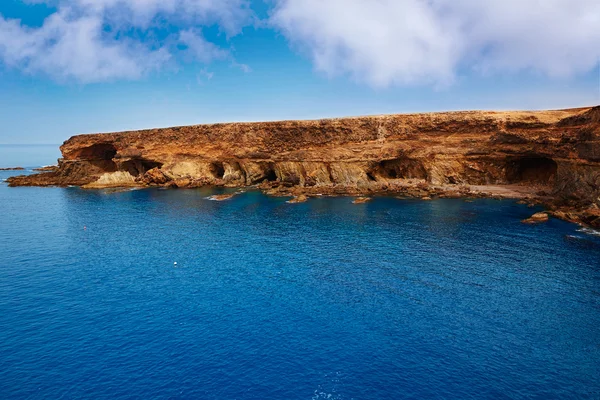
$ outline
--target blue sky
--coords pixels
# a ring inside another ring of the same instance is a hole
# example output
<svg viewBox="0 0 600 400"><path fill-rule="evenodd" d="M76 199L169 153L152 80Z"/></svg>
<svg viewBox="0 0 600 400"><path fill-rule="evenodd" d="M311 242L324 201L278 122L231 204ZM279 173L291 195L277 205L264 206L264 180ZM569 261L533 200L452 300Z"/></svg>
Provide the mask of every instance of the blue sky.
<svg viewBox="0 0 600 400"><path fill-rule="evenodd" d="M475 109L538 109L572 107L600 104L600 3L595 0L490 0L486 2L471 0L279 0L257 1L227 0L1 0L0 13L0 143L60 143L74 134L217 122L299 119L406 112Z"/></svg>

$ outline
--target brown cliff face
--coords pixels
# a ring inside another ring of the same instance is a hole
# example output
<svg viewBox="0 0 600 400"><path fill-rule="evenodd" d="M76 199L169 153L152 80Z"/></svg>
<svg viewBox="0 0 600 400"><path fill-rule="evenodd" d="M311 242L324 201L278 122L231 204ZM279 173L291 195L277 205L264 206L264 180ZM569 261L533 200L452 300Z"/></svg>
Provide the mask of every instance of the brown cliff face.
<svg viewBox="0 0 600 400"><path fill-rule="evenodd" d="M417 185L448 189L454 186L464 191L465 185L512 185L532 189L557 206L600 207L600 106L591 108L534 112L458 112L378 116L311 121L292 121L203 125L118 133L73 136L60 147L63 155L57 171L10 179L10 185L80 185L88 187L141 186L164 185L182 187L209 185L247 186L257 184L286 193L364 193L382 191L397 191Z"/></svg>

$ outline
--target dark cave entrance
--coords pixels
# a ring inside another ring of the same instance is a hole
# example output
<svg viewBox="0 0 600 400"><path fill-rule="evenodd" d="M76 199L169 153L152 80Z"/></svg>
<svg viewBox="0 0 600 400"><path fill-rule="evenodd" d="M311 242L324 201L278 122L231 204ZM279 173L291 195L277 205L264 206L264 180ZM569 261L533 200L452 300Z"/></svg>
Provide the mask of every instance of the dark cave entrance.
<svg viewBox="0 0 600 400"><path fill-rule="evenodd" d="M257 170L247 177L249 184L261 183L266 181L270 182L274 182L278 180L277 173L276 175L275 167L274 163L260 162L258 164L259 170Z"/></svg>
<svg viewBox="0 0 600 400"><path fill-rule="evenodd" d="M534 156L520 158L510 161L507 166L506 173L507 181L512 184L523 183L546 185L552 184L555 179L558 167L556 162L550 158Z"/></svg>
<svg viewBox="0 0 600 400"><path fill-rule="evenodd" d="M122 162L120 165L120 170L128 172L133 176L136 177L144 174L148 171L154 168L162 168L163 164L158 162L142 159L132 159Z"/></svg>
<svg viewBox="0 0 600 400"><path fill-rule="evenodd" d="M101 143L103 144L98 144L82 149L77 156L79 159L96 160L101 160L108 161L112 160L115 156L117 152L115 146L109 143Z"/></svg>
<svg viewBox="0 0 600 400"><path fill-rule="evenodd" d="M275 171L274 166L271 164L269 164L266 168L264 172L265 179L270 182L278 181L277 180L277 175Z"/></svg>
<svg viewBox="0 0 600 400"><path fill-rule="evenodd" d="M113 172L117 170L117 165L113 159L117 153L116 147L110 143L100 143L81 149L76 155L77 159L86 161L91 165L105 172Z"/></svg>
<svg viewBox="0 0 600 400"><path fill-rule="evenodd" d="M213 162L212 164L211 162L209 169L214 178L219 179L223 179L225 172L224 166L222 162Z"/></svg>
<svg viewBox="0 0 600 400"><path fill-rule="evenodd" d="M367 175L370 180L374 180L378 177L386 179L427 179L427 172L422 163L416 160L407 158L399 158L397 159L387 160L379 162L372 170L367 172Z"/></svg>

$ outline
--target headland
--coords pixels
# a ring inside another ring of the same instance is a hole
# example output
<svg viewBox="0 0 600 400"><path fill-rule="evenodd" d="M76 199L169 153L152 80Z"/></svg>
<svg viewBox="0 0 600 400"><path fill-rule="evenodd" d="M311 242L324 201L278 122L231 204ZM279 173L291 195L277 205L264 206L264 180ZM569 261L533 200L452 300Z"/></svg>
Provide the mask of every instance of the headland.
<svg viewBox="0 0 600 400"><path fill-rule="evenodd" d="M600 106L586 108L545 111L476 111L388 115L302 121L211 124L114 133L85 134L71 137L61 147L62 156L56 168L43 173L8 178L9 186L61 186L76 185L85 188L140 187L163 186L177 188L192 188L210 185L234 187L256 186L271 195L307 198L318 195L342 195L369 196L382 193L427 199L437 197L483 197L518 198L528 202L544 204L553 216L600 228Z"/></svg>

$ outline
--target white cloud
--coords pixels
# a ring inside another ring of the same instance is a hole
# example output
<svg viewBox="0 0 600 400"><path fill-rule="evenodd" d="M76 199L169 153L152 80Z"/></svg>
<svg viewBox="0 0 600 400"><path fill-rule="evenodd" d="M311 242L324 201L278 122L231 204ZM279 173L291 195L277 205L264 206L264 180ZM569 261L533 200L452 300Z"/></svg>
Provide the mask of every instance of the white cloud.
<svg viewBox="0 0 600 400"><path fill-rule="evenodd" d="M600 53L600 0L269 0L274 6L268 23L283 33L295 47L309 55L317 69L331 75L348 75L374 86L417 84L445 85L451 83L462 70L474 70L483 75L528 70L554 77L568 77L589 71L597 64ZM227 60L246 73L250 68L235 61L229 49L217 46L202 35L202 27L216 25L228 38L239 34L243 27L253 22L254 15L247 0L22 0L31 3L46 3L58 9L39 27L28 27L18 20L0 17L0 64L35 74L42 73L61 81L96 82L118 79L137 79L152 71L176 64L182 59L207 64L214 60Z"/></svg>
<svg viewBox="0 0 600 400"><path fill-rule="evenodd" d="M232 35L237 33L249 20L251 12L247 0L32 0L36 2L49 3L53 2L108 16L114 23L118 21L140 27L148 27L157 16L165 17L170 22L177 22L184 25L199 23L204 24L216 23L228 34Z"/></svg>
<svg viewBox="0 0 600 400"><path fill-rule="evenodd" d="M74 81L86 83L118 79L136 79L153 70L162 68L179 55L178 47L184 46L186 52L202 63L208 63L216 59L231 58L229 52L206 40L202 35L200 27L216 24L229 36L236 35L252 16L246 0L58 0L54 1L30 0L30 3L48 3L57 7L57 11L49 16L40 27L34 28L26 26L19 20L0 18L0 63L32 73L44 73L60 81ZM172 24L178 31L166 39L157 40L155 30L166 24Z"/></svg>
<svg viewBox="0 0 600 400"><path fill-rule="evenodd" d="M201 33L194 29L187 29L189 30L184 30L179 33L179 43L183 44L186 48L187 53L193 58L204 63L208 63L213 60L224 59L228 57L229 53L212 43L207 41L202 35Z"/></svg>
<svg viewBox="0 0 600 400"><path fill-rule="evenodd" d="M568 77L591 70L597 64L600 53L600 1L596 0L330 0L275 0L275 6L270 19L271 24L277 28L297 47L310 55L317 69L331 75L349 74L374 86L421 83L447 84L452 81L460 68L474 69L482 73L511 72L523 70L536 71L554 77Z"/></svg>

